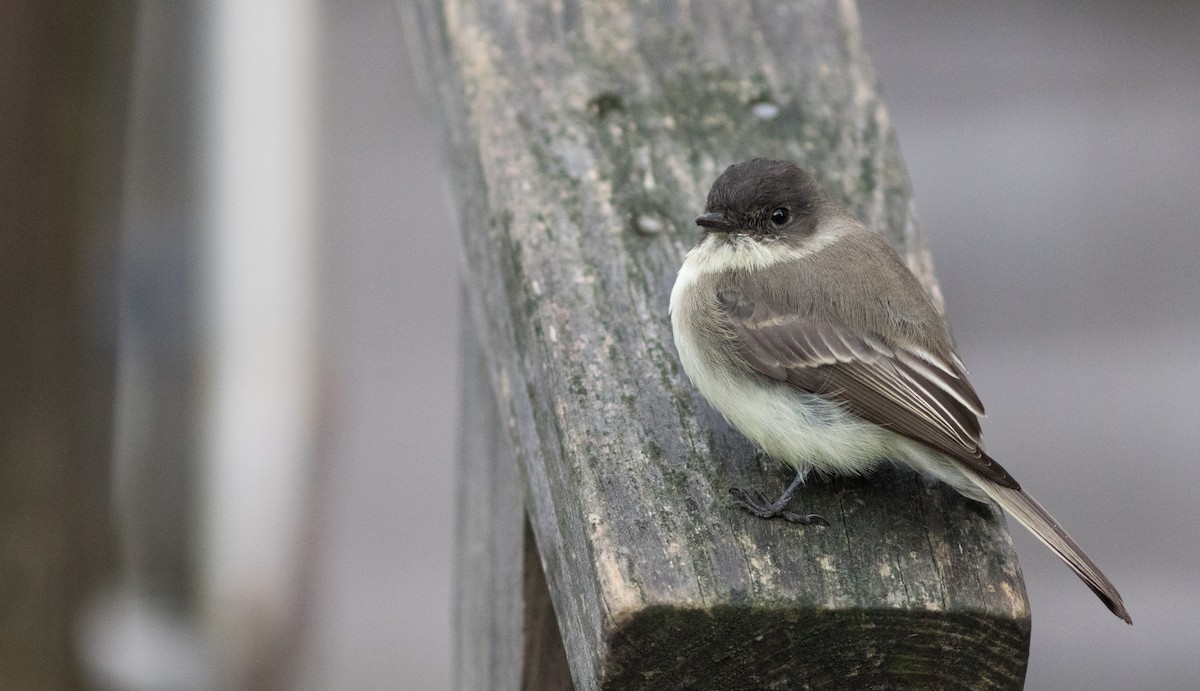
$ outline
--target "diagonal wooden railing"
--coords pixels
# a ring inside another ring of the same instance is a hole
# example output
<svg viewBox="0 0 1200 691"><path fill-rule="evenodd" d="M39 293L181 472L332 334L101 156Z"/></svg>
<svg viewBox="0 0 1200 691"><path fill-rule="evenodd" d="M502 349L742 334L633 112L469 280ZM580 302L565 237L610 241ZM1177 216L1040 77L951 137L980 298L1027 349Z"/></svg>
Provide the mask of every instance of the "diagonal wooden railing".
<svg viewBox="0 0 1200 691"><path fill-rule="evenodd" d="M464 309L457 611L458 688L477 689L577 687L583 689L881 688L1014 688L1023 683L1031 627L1017 560L999 513L904 471L885 471L869 479L809 483L803 506L830 519L827 529L763 521L731 508L727 489L735 484L779 491L789 473L762 458L700 398L677 365L667 313L668 295L684 253L698 239L693 220L712 181L727 164L755 156L794 159L900 250L940 304L930 264L916 224L909 184L860 34L854 2L561 0L423 0L398 3L420 68L439 98L449 140L464 255L461 271Z"/></svg>

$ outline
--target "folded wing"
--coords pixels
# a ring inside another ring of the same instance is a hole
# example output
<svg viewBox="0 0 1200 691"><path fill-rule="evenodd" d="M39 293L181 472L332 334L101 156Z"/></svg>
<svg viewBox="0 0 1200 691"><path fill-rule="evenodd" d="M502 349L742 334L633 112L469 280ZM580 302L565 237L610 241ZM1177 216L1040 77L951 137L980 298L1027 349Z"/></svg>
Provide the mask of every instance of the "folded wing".
<svg viewBox="0 0 1200 691"><path fill-rule="evenodd" d="M727 317L741 355L754 370L802 390L834 401L867 420L926 445L960 461L981 476L1004 487L1019 489L1019 484L981 449L979 417L985 411L956 357L941 358L910 345L886 341L876 334L857 332L837 323L814 323L760 301L751 301L734 292L721 292L717 301Z"/></svg>

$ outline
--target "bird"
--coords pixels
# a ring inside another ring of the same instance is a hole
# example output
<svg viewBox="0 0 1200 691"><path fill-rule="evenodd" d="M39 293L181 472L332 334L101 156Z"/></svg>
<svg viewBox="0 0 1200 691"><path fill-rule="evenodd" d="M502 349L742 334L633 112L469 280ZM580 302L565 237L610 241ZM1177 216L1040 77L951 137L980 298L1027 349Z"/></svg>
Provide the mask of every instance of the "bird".
<svg viewBox="0 0 1200 691"><path fill-rule="evenodd" d="M1118 590L1042 505L984 450L979 419L985 410L953 345L943 318L920 282L886 241L833 200L812 175L790 162L758 158L730 166L712 183L703 213L694 220L704 236L686 255L671 292L669 309L675 346L684 372L702 396L737 430L768 455L797 471L794 479L777 500L770 501L761 493L732 488L736 506L762 518L781 518L803 524L828 523L819 516L790 510L788 506L812 469L824 476L865 474L886 461L902 464L943 482L974 501L997 503L1059 556L1118 618L1133 623Z"/></svg>

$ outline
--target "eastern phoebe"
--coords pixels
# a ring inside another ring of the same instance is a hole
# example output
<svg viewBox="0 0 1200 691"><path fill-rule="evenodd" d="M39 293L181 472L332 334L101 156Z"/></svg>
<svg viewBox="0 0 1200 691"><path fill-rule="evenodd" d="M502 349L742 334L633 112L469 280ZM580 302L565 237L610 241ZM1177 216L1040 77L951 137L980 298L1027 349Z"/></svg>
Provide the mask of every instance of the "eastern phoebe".
<svg viewBox="0 0 1200 691"><path fill-rule="evenodd" d="M794 468L798 474L777 501L769 502L762 494L733 490L737 505L762 518L782 517L800 523L825 522L821 517L790 512L786 507L810 470L825 474L862 474L890 459L945 482L970 499L997 502L1061 557L1119 618L1132 623L1118 591L1056 521L1010 474L983 451L978 416L985 414L940 316L915 276L886 242L831 200L814 179L790 162L756 159L728 167L710 189L704 213L695 220L706 234L685 259L671 294L670 307L675 344L684 370L702 395L737 429L768 454Z"/></svg>

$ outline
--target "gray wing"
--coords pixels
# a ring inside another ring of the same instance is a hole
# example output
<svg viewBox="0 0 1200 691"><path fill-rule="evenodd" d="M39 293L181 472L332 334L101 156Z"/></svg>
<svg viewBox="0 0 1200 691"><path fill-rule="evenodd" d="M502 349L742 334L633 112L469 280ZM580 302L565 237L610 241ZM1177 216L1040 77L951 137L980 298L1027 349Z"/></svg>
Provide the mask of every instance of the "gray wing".
<svg viewBox="0 0 1200 691"><path fill-rule="evenodd" d="M766 304L750 301L733 291L721 291L717 301L727 317L741 355L755 371L840 404L866 420L896 432L957 459L981 475L1005 487L1019 490L1019 484L981 449L979 417L985 411L956 357L949 361L918 349L886 341L876 334L855 332L841 324L812 322Z"/></svg>

